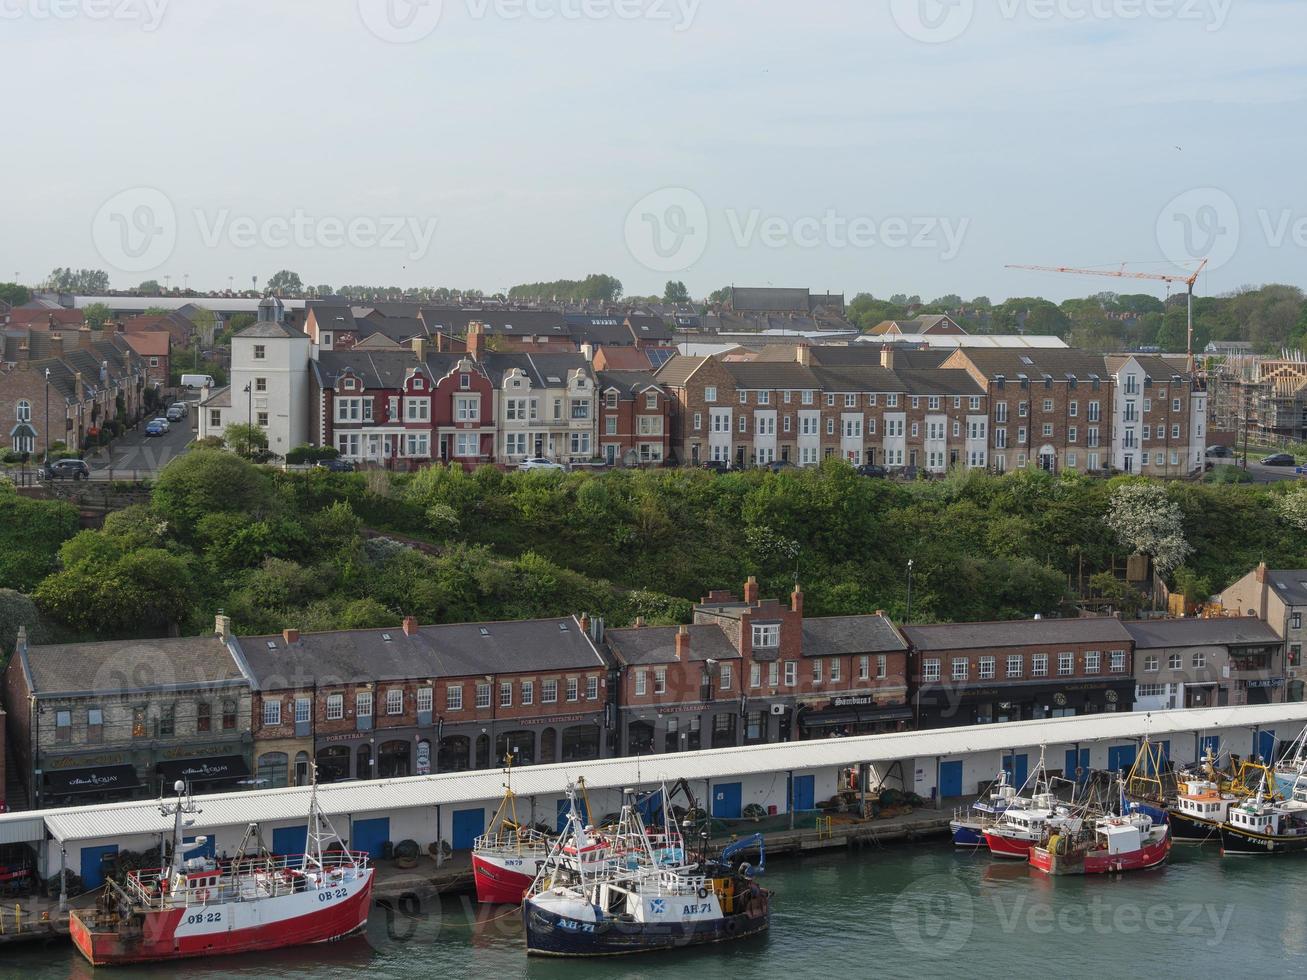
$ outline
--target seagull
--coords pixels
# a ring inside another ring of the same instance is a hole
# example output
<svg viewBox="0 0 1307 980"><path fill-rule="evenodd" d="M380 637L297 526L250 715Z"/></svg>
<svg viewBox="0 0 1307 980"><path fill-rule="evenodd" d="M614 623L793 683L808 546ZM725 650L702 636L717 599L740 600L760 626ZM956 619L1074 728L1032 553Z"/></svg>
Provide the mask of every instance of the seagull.
<svg viewBox="0 0 1307 980"><path fill-rule="evenodd" d="M1181 147L1177 145L1174 147L1177 151L1183 151L1182 147Z"/></svg>

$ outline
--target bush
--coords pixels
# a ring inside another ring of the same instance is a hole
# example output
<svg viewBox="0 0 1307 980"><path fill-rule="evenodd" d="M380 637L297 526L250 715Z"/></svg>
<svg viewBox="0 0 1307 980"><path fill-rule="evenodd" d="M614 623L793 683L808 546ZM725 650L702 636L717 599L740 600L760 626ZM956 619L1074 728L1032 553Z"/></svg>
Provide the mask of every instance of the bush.
<svg viewBox="0 0 1307 980"><path fill-rule="evenodd" d="M291 450L286 454L285 463L293 465L311 464L326 460L339 459L339 451L333 447L317 447L309 445L302 445Z"/></svg>

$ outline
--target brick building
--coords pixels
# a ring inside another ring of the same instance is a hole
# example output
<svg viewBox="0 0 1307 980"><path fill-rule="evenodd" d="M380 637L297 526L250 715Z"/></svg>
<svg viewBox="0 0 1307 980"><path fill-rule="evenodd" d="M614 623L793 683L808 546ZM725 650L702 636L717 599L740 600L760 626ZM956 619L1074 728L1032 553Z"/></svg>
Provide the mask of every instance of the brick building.
<svg viewBox="0 0 1307 980"><path fill-rule="evenodd" d="M671 400L649 371L609 371L596 373L599 403L598 436L599 454L608 465L661 465L670 454Z"/></svg>
<svg viewBox="0 0 1307 980"><path fill-rule="evenodd" d="M250 773L250 687L220 635L168 639L29 646L22 632L4 675L4 696L11 748L29 796L36 807L152 797L182 778L203 792L238 788Z"/></svg>
<svg viewBox="0 0 1307 980"><path fill-rule="evenodd" d="M238 638L235 649L254 686L254 739L259 778L276 786L305 780L310 759L316 759L321 780L378 778L496 767L510 751L521 765L595 758L602 756L608 710L607 669L583 619L569 618L421 627L411 616L396 628L303 634L289 629L278 635Z"/></svg>
<svg viewBox="0 0 1307 980"><path fill-rule="evenodd" d="M148 383L156 387L163 387L171 385L171 335L163 330L150 332L124 333L123 338L132 349L138 354L145 365Z"/></svg>
<svg viewBox="0 0 1307 980"><path fill-rule="evenodd" d="M1106 362L1113 379L1113 417L1111 467L1122 472L1161 477L1181 477L1203 468L1205 462L1207 398L1205 385L1186 370L1159 356L1107 356Z"/></svg>
<svg viewBox="0 0 1307 980"><path fill-rule="evenodd" d="M1135 642L1134 671L1137 688L1134 710L1160 710L1283 702L1285 694L1284 640L1264 621L1251 615L1222 617L1130 622L1123 624Z"/></svg>
<svg viewBox="0 0 1307 980"><path fill-rule="evenodd" d="M618 711L625 755L785 741L844 733L896 730L911 716L906 705L907 643L885 615L804 618L802 592L796 587L788 604L760 598L757 580L749 578L741 598L727 591L712 592L695 608L693 625L608 630L605 641L618 670Z"/></svg>
<svg viewBox="0 0 1307 980"><path fill-rule="evenodd" d="M1307 640L1307 569L1271 569L1261 562L1257 567L1224 589L1219 598L1225 610L1232 614L1256 616L1267 624L1286 644L1283 662L1287 701L1299 702L1304 700L1304 689L1307 685L1307 669L1304 665L1303 651Z"/></svg>
<svg viewBox="0 0 1307 980"><path fill-rule="evenodd" d="M1132 635L1117 618L1105 617L917 626L905 626L903 631L913 649L911 706L918 728L933 728L1131 710L1135 696Z"/></svg>

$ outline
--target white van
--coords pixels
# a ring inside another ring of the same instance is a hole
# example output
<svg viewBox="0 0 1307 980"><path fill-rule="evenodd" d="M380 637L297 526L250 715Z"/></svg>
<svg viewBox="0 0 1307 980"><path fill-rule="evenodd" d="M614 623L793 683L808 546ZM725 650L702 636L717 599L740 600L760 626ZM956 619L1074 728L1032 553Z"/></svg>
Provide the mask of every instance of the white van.
<svg viewBox="0 0 1307 980"><path fill-rule="evenodd" d="M181 378L181 386L189 388L210 388L214 386L214 381L212 376L199 374L183 374Z"/></svg>

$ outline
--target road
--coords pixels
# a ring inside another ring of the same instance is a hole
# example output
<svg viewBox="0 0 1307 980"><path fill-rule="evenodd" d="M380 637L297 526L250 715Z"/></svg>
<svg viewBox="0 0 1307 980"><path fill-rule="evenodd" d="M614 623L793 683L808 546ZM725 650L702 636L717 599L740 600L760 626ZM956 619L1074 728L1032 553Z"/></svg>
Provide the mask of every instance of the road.
<svg viewBox="0 0 1307 980"><path fill-rule="evenodd" d="M146 437L144 422L135 429L116 440L110 445L86 456L87 461L92 470L92 479L131 479L154 475L170 461L185 453L189 444L195 437L194 426L199 418L193 407L186 419L172 424L168 433L158 437Z"/></svg>
<svg viewBox="0 0 1307 980"><path fill-rule="evenodd" d="M1301 479L1295 472L1294 467L1271 467L1262 465L1250 455L1247 471L1255 483L1269 483ZM1217 465L1235 465L1242 460L1218 458L1210 461Z"/></svg>

